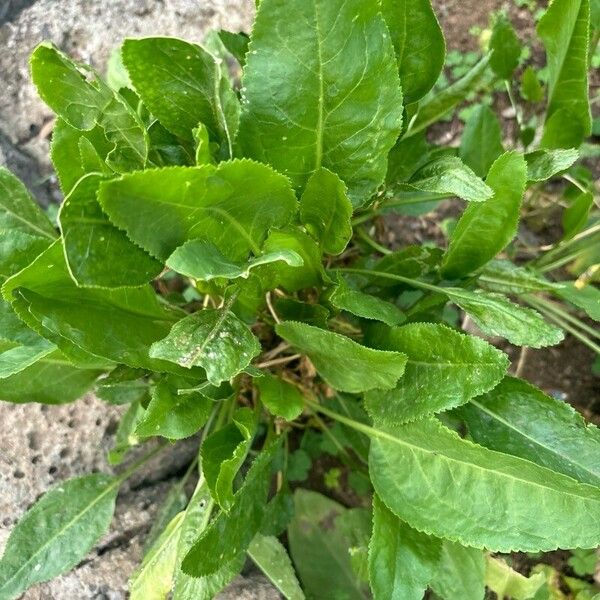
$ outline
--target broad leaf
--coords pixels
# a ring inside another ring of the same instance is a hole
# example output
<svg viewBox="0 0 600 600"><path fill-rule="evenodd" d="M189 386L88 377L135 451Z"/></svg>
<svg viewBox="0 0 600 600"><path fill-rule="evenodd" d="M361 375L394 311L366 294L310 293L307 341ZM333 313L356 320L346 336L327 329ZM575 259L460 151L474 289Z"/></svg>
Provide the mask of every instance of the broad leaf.
<svg viewBox="0 0 600 600"><path fill-rule="evenodd" d="M525 159L527 163L527 178L529 182L541 182L549 179L566 170L574 164L579 157L579 151L572 149L561 149L547 150L543 149L532 152L525 155Z"/></svg>
<svg viewBox="0 0 600 600"><path fill-rule="evenodd" d="M567 282L559 289L555 289L554 293L558 296L584 311L588 316L596 321L600 321L600 290L591 283L585 286L580 287L576 282Z"/></svg>
<svg viewBox="0 0 600 600"><path fill-rule="evenodd" d="M303 396L296 386L276 376L267 375L256 380L256 384L259 390L261 401L272 414L283 418L289 421L293 421L302 413L304 406L304 401Z"/></svg>
<svg viewBox="0 0 600 600"><path fill-rule="evenodd" d="M260 528L264 517L266 501L271 479L271 465L275 455L279 448L279 443L274 443L267 449L262 451L254 461L241 488L235 494L233 504L228 513L220 512L202 533L185 557L182 564L183 572L194 577L205 576L218 572L222 566L234 560L241 552L245 552Z"/></svg>
<svg viewBox="0 0 600 600"><path fill-rule="evenodd" d="M450 243L442 264L442 272L445 277L456 278L469 274L485 264L503 250L516 234L520 208L526 184L526 163L522 156L515 152L508 152L497 159L490 169L486 182L493 189L493 197L485 203L469 205L458 222L450 238Z"/></svg>
<svg viewBox="0 0 600 600"><path fill-rule="evenodd" d="M375 347L404 353L407 357L405 373L394 390L371 390L365 396L366 408L376 423L392 425L412 420L466 403L470 399L492 389L499 383L509 367L509 361L506 355L481 339L459 333L441 324L416 323L390 329L378 327L369 333L368 340Z"/></svg>
<svg viewBox="0 0 600 600"><path fill-rule="evenodd" d="M229 380L249 365L251 360L260 352L260 345L257 339L246 325L226 308L220 309L205 309L192 314L177 322L166 337L154 343L150 349L150 357L173 362L187 369L197 365L205 369L208 380L214 385L218 385L223 381Z"/></svg>
<svg viewBox="0 0 600 600"><path fill-rule="evenodd" d="M269 163L292 179L293 186L302 190L313 173L323 167L337 173L348 187L349 196L354 206L364 204L384 180L387 162L386 157L400 131L402 116L402 98L393 48L376 0L294 0L284 3L273 0L263 0L259 5L243 80L242 112L238 142L244 155ZM302 102L298 101L298 90L302 90ZM306 24L298 29L298 23Z"/></svg>
<svg viewBox="0 0 600 600"><path fill-rule="evenodd" d="M504 152L502 141L502 133L499 121L494 112L486 104L481 104L474 109L467 120L461 139L459 155L463 162L468 166L480 177L486 177L491 166Z"/></svg>
<svg viewBox="0 0 600 600"><path fill-rule="evenodd" d="M569 148L578 147L591 131L591 121L588 88L587 61L590 11L589 0L554 0L538 24L537 31L544 44L546 51L549 77L548 86L548 105L541 144L548 148Z"/></svg>
<svg viewBox="0 0 600 600"><path fill-rule="evenodd" d="M437 569L440 558L442 543L439 539L419 532L397 518L375 494L373 498L373 531L369 547L369 578L374 600L421 600Z"/></svg>
<svg viewBox="0 0 600 600"><path fill-rule="evenodd" d="M356 290L349 288L343 279L338 279L338 285L329 298L330 302L337 308L348 312L356 316L371 320L380 321L392 326L400 324L406 320L405 315L396 305L372 295Z"/></svg>
<svg viewBox="0 0 600 600"><path fill-rule="evenodd" d="M108 529L114 510L120 480L103 474L94 474L70 480L60 484L46 493L34 504L13 529L8 539L0 564L0 594L2 598L10 599L19 597L25 590L37 583L49 580L71 569L80 562Z"/></svg>
<svg viewBox="0 0 600 600"><path fill-rule="evenodd" d="M210 242L199 239L193 239L176 249L166 262L167 266L181 274L198 280L207 281L217 278L235 279L239 277L248 278L252 269L262 265L282 261L292 267L299 267L303 265L303 260L300 255L293 251L286 249L267 253L252 259L244 263L233 262L221 253L219 249Z"/></svg>
<svg viewBox="0 0 600 600"><path fill-rule="evenodd" d="M471 202L484 202L492 197L495 191L487 185L466 165L457 157L448 156L437 159L427 164L416 172L409 182L410 186L422 191L439 194L451 194Z"/></svg>
<svg viewBox="0 0 600 600"><path fill-rule="evenodd" d="M375 430L371 432L370 475L377 494L397 516L420 531L455 540L470 546L501 552L528 551L534 552L573 547L595 547L600 541L600 490L525 460L490 450L459 438L457 434L432 419L419 421L389 430Z"/></svg>
<svg viewBox="0 0 600 600"><path fill-rule="evenodd" d="M223 144L228 155L232 157L232 147L239 120L239 103L229 83L226 65L221 61L198 45L174 38L126 39L122 51L123 60L132 81L143 102L166 128L181 138L193 141L193 130L200 122L208 129L211 139Z"/></svg>
<svg viewBox="0 0 600 600"><path fill-rule="evenodd" d="M257 256L270 228L283 226L289 222L296 210L296 201L287 179L265 165L246 160L223 162L216 168L210 165L198 167L176 167L139 172L124 176L120 179L102 183L98 199L112 222L127 232L130 239L154 256L165 261L175 249L191 239L199 237L214 244L228 258L235 261L246 259L250 250ZM156 222L160 222L160 229L156 228Z"/></svg>
<svg viewBox="0 0 600 600"><path fill-rule="evenodd" d="M421 101L417 115L404 137L412 136L426 129L450 112L480 86L484 80L489 62L489 55L483 58L468 72L461 78L441 92L429 95Z"/></svg>
<svg viewBox="0 0 600 600"><path fill-rule="evenodd" d="M352 539L351 533L343 523L344 516L351 512L336 502L316 492L299 489L294 493L294 517L288 528L288 537L291 555L308 598L314 600L322 597L323 590L327 590L327 596L333 600L363 600L368 597L366 587L359 579L353 569L351 557Z"/></svg>
<svg viewBox="0 0 600 600"><path fill-rule="evenodd" d="M451 600L460 598L462 600L484 600L485 594L485 558L483 552L476 548L469 548L448 540L443 540L441 547L440 560L431 582L431 588L444 599Z"/></svg>
<svg viewBox="0 0 600 600"><path fill-rule="evenodd" d="M514 570L502 559L486 555L485 581L486 585L500 598L509 597L514 600L528 600L534 598L537 592L546 581L545 573L539 572L527 577Z"/></svg>
<svg viewBox="0 0 600 600"><path fill-rule="evenodd" d="M7 169L0 167L0 281L15 273L28 264L51 244L56 238L56 233L50 222L37 205L23 184Z"/></svg>
<svg viewBox="0 0 600 600"><path fill-rule="evenodd" d="M433 86L441 73L445 56L445 43L442 31L431 4L430 0L382 0L381 9L389 29L396 54L402 89L407 105L420 100Z"/></svg>
<svg viewBox="0 0 600 600"><path fill-rule="evenodd" d="M563 284L551 282L538 273L525 267L518 267L508 260L492 260L485 267L478 278L478 284L490 291L508 294L522 294L539 291L559 290L563 288Z"/></svg>
<svg viewBox="0 0 600 600"><path fill-rule="evenodd" d="M494 24L490 41L489 47L492 52L490 60L490 66L497 76L506 80L510 80L513 73L519 64L522 48L521 43L508 17L504 13L499 13Z"/></svg>
<svg viewBox="0 0 600 600"><path fill-rule="evenodd" d="M588 484L600 487L600 466L597 459L600 452L600 430L592 424L586 424L582 416L568 404L546 395L538 389L524 381L507 377L501 384L486 394L474 399L456 413L466 423L469 433L475 442L494 450L521 457Z"/></svg>
<svg viewBox="0 0 600 600"><path fill-rule="evenodd" d="M407 358L403 353L374 350L361 345L344 336L302 323L294 322L283 322L276 326L277 334L294 346L307 354L319 373L328 384L336 390L350 392L361 392L376 388L392 389L403 374Z"/></svg>
<svg viewBox="0 0 600 600"><path fill-rule="evenodd" d="M300 201L300 219L308 231L321 245L325 253L337 255L345 249L352 235L351 219L353 208L351 203L346 194L346 187L336 174L322 167L314 173L309 179Z"/></svg>
<svg viewBox="0 0 600 600"><path fill-rule="evenodd" d="M132 287L146 284L162 271L162 264L131 242L123 231L116 228L108 219L99 206L96 195L103 177L97 174L88 174L78 181L62 204L59 215L63 243L70 273L77 284L83 286L112 288L121 287Z"/></svg>
<svg viewBox="0 0 600 600"><path fill-rule="evenodd" d="M248 453L255 433L256 425L256 419L251 410L247 408L240 408L233 416L231 422L208 436L201 447L202 469L213 498L222 509L229 510L234 502L233 487L234 480Z"/></svg>
<svg viewBox="0 0 600 600"><path fill-rule="evenodd" d="M273 536L265 536L257 534L248 548L248 553L251 558L287 600L303 600L305 597L299 585L290 559L285 548L277 538Z"/></svg>
<svg viewBox="0 0 600 600"><path fill-rule="evenodd" d="M136 427L135 434L141 437L161 436L173 440L183 439L194 435L207 421L214 405L212 401L198 393L178 395L176 389L168 380L163 379L157 383L145 412Z"/></svg>
<svg viewBox="0 0 600 600"><path fill-rule="evenodd" d="M479 291L475 292L458 288L444 288L450 299L467 313L481 330L488 335L503 337L515 345L537 348L558 344L564 337L562 330L549 323L536 311L513 303L500 294L488 293Z"/></svg>

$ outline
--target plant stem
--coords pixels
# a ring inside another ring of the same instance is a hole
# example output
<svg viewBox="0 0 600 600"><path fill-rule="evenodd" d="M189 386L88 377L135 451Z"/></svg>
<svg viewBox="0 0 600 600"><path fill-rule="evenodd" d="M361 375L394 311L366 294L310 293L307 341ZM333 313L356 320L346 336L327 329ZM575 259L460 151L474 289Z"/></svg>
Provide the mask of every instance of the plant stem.
<svg viewBox="0 0 600 600"><path fill-rule="evenodd" d="M167 446L167 442L161 442L157 447L135 462L121 474L118 476L117 480L119 484L121 483L130 477L145 464L155 456L161 452Z"/></svg>
<svg viewBox="0 0 600 600"><path fill-rule="evenodd" d="M303 355L299 354L291 355L273 359L257 364L256 367L262 369L281 364L285 364L293 361L298 359Z"/></svg>
<svg viewBox="0 0 600 600"><path fill-rule="evenodd" d="M368 234L362 227L358 227L357 230L358 236L370 246L377 251L385 255L389 255L393 252L380 244L371 238Z"/></svg>
<svg viewBox="0 0 600 600"><path fill-rule="evenodd" d="M366 275L374 277L380 277L398 281L414 287L423 289L437 293L442 293L447 294L448 292L443 287L437 286L409 278L394 274L384 272L374 271L366 269L348 268L339 268L335 269L341 272L345 272Z"/></svg>

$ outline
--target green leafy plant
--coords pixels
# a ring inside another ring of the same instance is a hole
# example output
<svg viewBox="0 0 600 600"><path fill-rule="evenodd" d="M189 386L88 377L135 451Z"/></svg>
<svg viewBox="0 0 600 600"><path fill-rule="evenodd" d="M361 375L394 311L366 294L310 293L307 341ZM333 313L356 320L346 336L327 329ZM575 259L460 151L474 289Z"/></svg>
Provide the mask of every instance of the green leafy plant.
<svg viewBox="0 0 600 600"><path fill-rule="evenodd" d="M203 46L169 38L129 39L112 59L108 81L47 43L37 47L31 59L32 77L44 101L57 113L51 154L65 198L55 228L13 174L0 169L0 274L2 278L0 397L9 402L67 403L91 389L107 403L127 405L108 459L120 474L82 476L59 485L42 496L13 529L0 562L0 598L9 599L74 567L108 529L120 484L172 442L198 434L198 456L166 499L130 585L131 598L210 599L239 572L248 556L287 598L421 598L428 588L441 599L483 598L486 585L498 594L528 599L548 585L542 572L526 578L491 553L597 547L600 543L600 434L569 406L508 373L509 357L484 336L532 349L558 344L567 330L598 350L597 333L577 312L598 320L597 254L593 183L570 172L591 129L586 69L591 15L587 0L554 0L537 27L548 54L547 106L542 128L527 145L517 139L507 148L494 112L485 105L472 110L459 149L427 143L425 131L491 81L512 91L521 54L519 41L506 17L497 19L486 55L452 84L431 94L444 63L445 41L429 0L261 0L251 37L220 31ZM393 250L374 235L384 214L438 202L456 196L467 203L444 248L412 245ZM549 249L517 262L519 219L550 179L565 174L575 191L565 192L564 237ZM357 499L351 508L299 485L325 455L324 486L333 494L348 489ZM538 102L544 92L533 73L524 71L522 96ZM462 333L447 307L475 322L483 336ZM586 256L567 281L559 267ZM240 85L227 68L235 60L244 69ZM191 498L185 484L199 476Z"/></svg>

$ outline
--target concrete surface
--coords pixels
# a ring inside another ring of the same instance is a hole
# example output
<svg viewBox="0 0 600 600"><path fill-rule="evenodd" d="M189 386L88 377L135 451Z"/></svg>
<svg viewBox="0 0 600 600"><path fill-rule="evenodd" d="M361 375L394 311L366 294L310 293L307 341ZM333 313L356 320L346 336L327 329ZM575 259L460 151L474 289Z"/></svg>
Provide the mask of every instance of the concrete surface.
<svg viewBox="0 0 600 600"><path fill-rule="evenodd" d="M50 40L77 59L87 62L102 72L110 52L123 38L151 35L169 35L200 42L209 29L248 30L253 16L254 0L0 0L0 162L18 174L42 203L59 200L48 157L48 139L52 114L38 98L29 77L28 56L40 41ZM111 445L122 408L109 406L91 395L69 406L15 405L0 402L0 553L13 525L36 498L52 485L63 479L99 470L109 471L104 455ZM127 579L141 559L144 540L158 508L168 489L189 463L195 449L193 442L179 444L160 455L121 490L114 522L109 533L75 570L51 582L38 585L23 596L25 600L123 600L127 597ZM271 600L281 597L261 574L251 571L244 577L238 577L220 599Z"/></svg>

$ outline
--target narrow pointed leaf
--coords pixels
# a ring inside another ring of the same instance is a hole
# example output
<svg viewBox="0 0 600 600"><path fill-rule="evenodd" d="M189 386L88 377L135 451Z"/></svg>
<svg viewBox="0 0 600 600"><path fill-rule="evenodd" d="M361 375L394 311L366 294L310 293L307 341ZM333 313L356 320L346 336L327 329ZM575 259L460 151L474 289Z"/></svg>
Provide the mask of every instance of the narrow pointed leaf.
<svg viewBox="0 0 600 600"><path fill-rule="evenodd" d="M60 484L43 495L23 517L12 531L0 563L0 596L8 600L19 597L26 589L39 582L46 581L71 569L81 561L107 530L113 515L119 480L103 474L94 474L70 480Z"/></svg>
<svg viewBox="0 0 600 600"><path fill-rule="evenodd" d="M579 287L576 282L567 282L559 289L555 289L554 293L558 296L584 311L588 316L596 321L600 321L600 290L591 283L583 287Z"/></svg>
<svg viewBox="0 0 600 600"><path fill-rule="evenodd" d="M479 177L486 177L491 166L504 152L502 141L502 133L499 121L495 114L488 106L481 104L474 109L466 123L461 139L459 151L459 156L465 164L471 168Z"/></svg>
<svg viewBox="0 0 600 600"><path fill-rule="evenodd" d="M396 515L418 530L475 547L501 552L520 551L534 552L573 547L595 547L600 541L600 490L525 460L490 450L459 438L457 434L433 420L424 420L392 430L378 430L371 433L370 474L376 492Z"/></svg>
<svg viewBox="0 0 600 600"><path fill-rule="evenodd" d="M555 283L546 279L540 274L526 267L518 267L508 260L492 260L485 267L478 278L479 285L487 290L500 293L509 294L522 294L539 291L559 290L564 287L562 283Z"/></svg>
<svg viewBox="0 0 600 600"><path fill-rule="evenodd" d="M297 387L279 377L268 375L267 375L255 381L260 393L260 400L272 414L279 416L291 422L302 413L304 406L304 400L302 394Z"/></svg>
<svg viewBox="0 0 600 600"><path fill-rule="evenodd" d="M441 72L445 56L445 43L442 31L431 4L430 0L382 0L381 9L389 29L396 54L402 88L407 104L418 101L432 88Z"/></svg>
<svg viewBox="0 0 600 600"><path fill-rule="evenodd" d="M482 204L472 204L467 207L452 234L449 246L442 263L442 273L449 278L455 278L469 274L485 264L503 250L516 234L521 202L525 190L526 178L526 162L518 152L507 152L497 159L490 169L486 182L493 189L493 198Z"/></svg>
<svg viewBox="0 0 600 600"><path fill-rule="evenodd" d="M375 347L404 353L408 357L404 375L393 390L373 390L366 393L365 400L366 408L376 423L392 425L412 420L466 403L470 399L492 389L499 383L509 367L509 361L506 355L481 339L459 333L443 325L423 323L415 323L390 329L376 328L369 334L369 340Z"/></svg>
<svg viewBox="0 0 600 600"><path fill-rule="evenodd" d="M403 353L375 350L363 346L344 336L302 323L294 322L283 322L276 326L277 334L294 346L308 355L319 373L328 384L338 391L360 392L375 388L393 388L404 372L406 357Z"/></svg>
<svg viewBox="0 0 600 600"><path fill-rule="evenodd" d="M289 176L295 188L303 189L311 175L322 167L337 173L348 187L349 196L354 206L360 206L374 193L385 177L387 155L400 131L402 115L402 98L393 48L377 3L373 0L294 0L287 2L264 0L259 4L243 80L243 105L238 142L244 155L272 164L279 171ZM298 103L298 90L302 90L303 102Z"/></svg>
<svg viewBox="0 0 600 600"><path fill-rule="evenodd" d="M412 528L402 521L388 509L378 496L374 494L373 503L373 531L369 546L369 578L374 600L421 600L437 569L440 558L442 543L440 539L422 533Z"/></svg>

